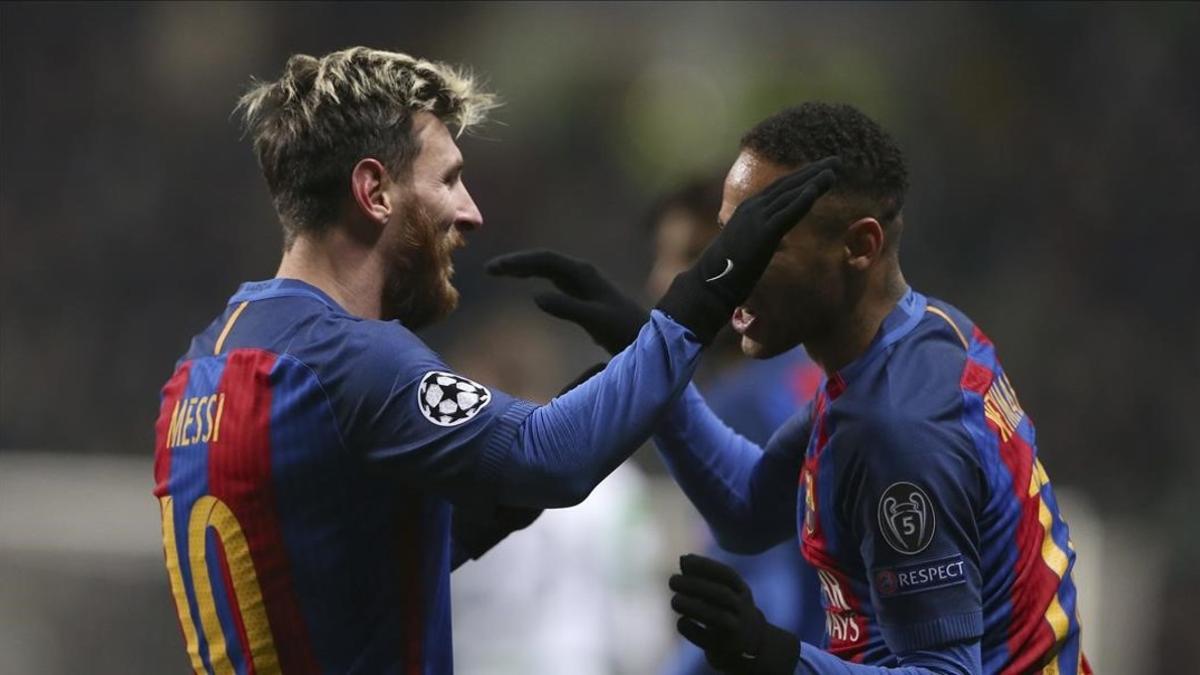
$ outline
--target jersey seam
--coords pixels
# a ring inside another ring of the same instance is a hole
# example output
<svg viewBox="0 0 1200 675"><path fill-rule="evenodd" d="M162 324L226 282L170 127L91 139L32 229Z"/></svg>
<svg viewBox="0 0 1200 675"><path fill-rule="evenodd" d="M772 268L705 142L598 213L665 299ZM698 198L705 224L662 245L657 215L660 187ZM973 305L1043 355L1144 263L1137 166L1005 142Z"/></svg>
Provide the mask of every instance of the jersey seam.
<svg viewBox="0 0 1200 675"><path fill-rule="evenodd" d="M329 394L316 371L306 363L298 357L288 352L276 354L278 358L286 359L297 364L305 369L312 377L316 383L325 401L327 407L332 416L334 429L338 436L338 440L344 452L349 454L350 450L343 434L338 416ZM271 353L269 350L259 350Z"/></svg>

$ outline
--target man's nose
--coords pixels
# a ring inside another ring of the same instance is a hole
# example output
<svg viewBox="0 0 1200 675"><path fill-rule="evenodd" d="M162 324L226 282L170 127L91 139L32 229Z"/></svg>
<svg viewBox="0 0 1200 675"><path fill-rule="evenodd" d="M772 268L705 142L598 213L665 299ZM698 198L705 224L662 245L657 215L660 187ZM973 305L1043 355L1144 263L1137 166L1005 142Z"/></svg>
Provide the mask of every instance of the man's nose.
<svg viewBox="0 0 1200 675"><path fill-rule="evenodd" d="M469 194L464 191L465 197L465 203L460 207L457 222L458 227L465 231L472 231L481 228L483 224L482 214Z"/></svg>

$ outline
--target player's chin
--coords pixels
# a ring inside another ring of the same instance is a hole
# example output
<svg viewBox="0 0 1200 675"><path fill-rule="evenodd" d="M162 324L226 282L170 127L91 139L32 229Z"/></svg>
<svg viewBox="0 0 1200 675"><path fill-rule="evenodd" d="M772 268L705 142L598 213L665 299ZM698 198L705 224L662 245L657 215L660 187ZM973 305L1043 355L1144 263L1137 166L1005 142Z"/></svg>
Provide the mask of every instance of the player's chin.
<svg viewBox="0 0 1200 675"><path fill-rule="evenodd" d="M769 342L760 341L748 335L742 335L740 345L741 350L745 356L755 359L768 359L786 351L786 348L782 348Z"/></svg>

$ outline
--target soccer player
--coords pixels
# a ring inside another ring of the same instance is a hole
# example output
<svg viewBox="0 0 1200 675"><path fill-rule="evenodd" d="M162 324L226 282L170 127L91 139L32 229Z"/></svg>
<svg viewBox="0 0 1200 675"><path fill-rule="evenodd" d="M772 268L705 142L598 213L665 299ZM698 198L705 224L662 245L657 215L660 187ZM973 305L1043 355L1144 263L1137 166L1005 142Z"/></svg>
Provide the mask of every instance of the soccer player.
<svg viewBox="0 0 1200 675"><path fill-rule="evenodd" d="M691 386L656 428L656 442L675 477L727 550L761 551L799 531L804 556L819 570L827 621L824 645L801 644L795 636L766 622L741 578L727 566L699 556L685 556L670 582L680 633L705 650L709 663L729 673L956 673L1089 673L1083 654L1072 572L1075 554L1034 440L1034 429L985 334L960 310L908 287L898 263L907 173L900 149L880 126L851 106L808 103L769 117L747 133L725 183L721 219L727 223L771 180L834 152L844 161L838 184L785 238L757 287L730 317L746 355L764 359L802 343L827 375L811 408L795 416L762 448L726 428ZM555 313L595 332L600 311L558 301ZM534 276L544 258L510 255L506 266ZM612 297L593 279L587 289L591 298ZM570 294L581 287L559 278L559 287Z"/></svg>
<svg viewBox="0 0 1200 675"><path fill-rule="evenodd" d="M451 673L449 570L531 519L540 508L574 505L649 436L654 421L686 385L702 348L752 288L786 230L797 223L834 181L835 158L789 175L745 205L694 267L681 274L627 348L595 376L544 406L535 406L453 373L413 332L455 308L451 254L483 221L462 180L463 160L449 129L460 131L480 121L494 101L459 70L409 56L359 47L316 58L296 54L278 80L256 84L239 106L283 228L285 250L274 280L243 283L214 321L194 339L164 387L156 426L155 493L160 501L166 567L191 666L198 673ZM738 271L715 276L701 272L727 262Z"/></svg>

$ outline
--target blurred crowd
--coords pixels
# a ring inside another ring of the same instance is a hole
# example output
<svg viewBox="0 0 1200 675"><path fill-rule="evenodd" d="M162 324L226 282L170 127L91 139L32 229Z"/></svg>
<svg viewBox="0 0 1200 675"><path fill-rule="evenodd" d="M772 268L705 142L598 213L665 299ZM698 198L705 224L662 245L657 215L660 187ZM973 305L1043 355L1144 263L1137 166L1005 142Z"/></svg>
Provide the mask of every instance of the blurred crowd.
<svg viewBox="0 0 1200 675"><path fill-rule="evenodd" d="M280 248L279 228L252 155L229 113L251 77L274 78L291 52L318 54L358 43L472 66L505 100L492 125L460 142L466 157L465 180L486 220L456 260L460 310L422 336L464 374L541 401L602 356L582 332L539 315L528 301L534 286L486 277L481 262L503 251L541 245L590 259L631 290L643 288L658 249L646 216L660 195L694 176L720 175L734 157L741 132L781 107L809 99L848 101L885 124L907 153L911 179L903 260L908 282L965 310L993 337L1025 408L1037 422L1043 462L1058 485L1075 491L1115 533L1137 529L1142 545L1167 551L1154 581L1178 597L1200 597L1200 538L1191 518L1200 475L1200 428L1190 416L1200 405L1200 317L1193 294L1200 286L1200 87L1196 87L1200 9L1190 4L847 4L706 3L100 4L8 3L0 7L0 449L143 457L148 511L156 393L189 338L213 317L240 281L272 276ZM645 480L663 471L647 452L612 491L621 508L651 529L595 524L637 551L703 541L647 519ZM1200 625L1193 603L1155 604L1155 659L1144 672L1184 672L1179 648ZM665 607L642 614L669 632ZM527 533L550 542L552 521ZM0 492L0 511L22 508ZM643 672L629 664L611 672Z"/></svg>

